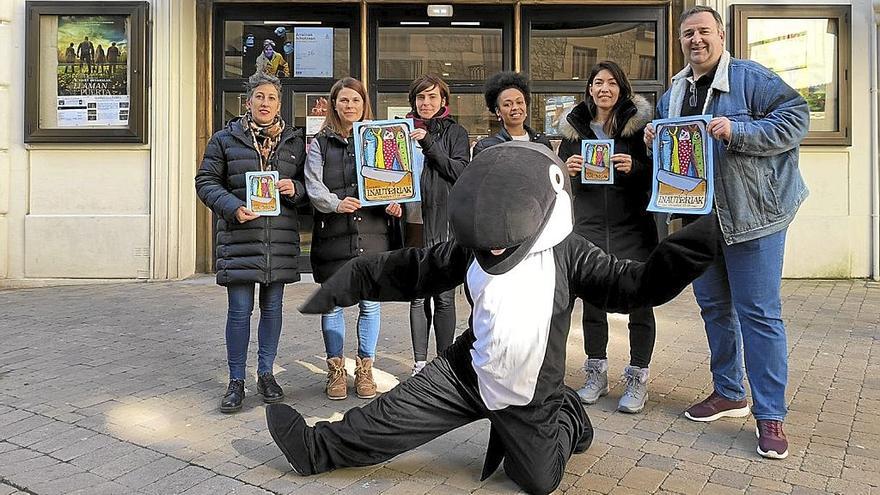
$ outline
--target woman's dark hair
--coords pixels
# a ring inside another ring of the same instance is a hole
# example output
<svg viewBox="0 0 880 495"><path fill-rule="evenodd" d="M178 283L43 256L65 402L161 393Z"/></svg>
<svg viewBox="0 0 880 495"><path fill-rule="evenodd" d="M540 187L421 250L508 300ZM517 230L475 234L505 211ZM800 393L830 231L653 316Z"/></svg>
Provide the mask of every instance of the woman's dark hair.
<svg viewBox="0 0 880 495"><path fill-rule="evenodd" d="M371 120L373 116L369 96L364 86L359 80L349 77L340 78L331 88L330 93L330 105L322 127L327 127L342 136L346 131L336 110L336 101L339 94L343 88L348 88L357 92L361 97L363 101L363 112L361 120Z"/></svg>
<svg viewBox="0 0 880 495"><path fill-rule="evenodd" d="M595 118L597 111L597 107L590 94L589 90L592 85L595 78L601 70L607 70L617 82L619 89L619 95L618 100L610 112L610 116L603 125L603 129L606 135L612 137L617 134L618 124L623 124L623 122L618 122L618 111L621 106L628 103L631 100L633 93L631 85L624 71L615 62L606 60L598 63L594 65L588 77L585 97L585 101L591 118Z"/></svg>
<svg viewBox="0 0 880 495"><path fill-rule="evenodd" d="M519 90L524 97L527 108L530 103L530 91L528 78L523 74L511 71L503 71L492 75L486 82L484 86L484 95L487 109L494 114L499 106L497 101L500 93L507 89L512 88Z"/></svg>
<svg viewBox="0 0 880 495"><path fill-rule="evenodd" d="M444 80L435 74L426 74L412 81L409 88L408 98L413 114L418 115L415 101L417 95L423 91L430 89L436 86L440 93L441 97L446 100L446 105L450 104L450 94L448 85Z"/></svg>

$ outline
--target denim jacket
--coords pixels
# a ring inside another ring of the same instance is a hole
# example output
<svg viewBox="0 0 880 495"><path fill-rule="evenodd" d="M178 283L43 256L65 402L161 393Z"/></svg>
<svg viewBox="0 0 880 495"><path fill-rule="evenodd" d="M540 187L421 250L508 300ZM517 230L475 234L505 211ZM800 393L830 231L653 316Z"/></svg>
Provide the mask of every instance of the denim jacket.
<svg viewBox="0 0 880 495"><path fill-rule="evenodd" d="M731 122L731 138L729 144L716 139L714 147L715 173L715 193L714 204L724 240L728 245L755 239L781 231L792 221L799 206L809 194L798 168L799 145L808 131L809 121L808 106L803 98L774 73L755 62L733 58L726 50L721 58L703 110L704 114L727 117ZM673 77L671 87L658 102L658 113L663 118L680 116L682 102L688 87L691 68L687 66Z"/></svg>

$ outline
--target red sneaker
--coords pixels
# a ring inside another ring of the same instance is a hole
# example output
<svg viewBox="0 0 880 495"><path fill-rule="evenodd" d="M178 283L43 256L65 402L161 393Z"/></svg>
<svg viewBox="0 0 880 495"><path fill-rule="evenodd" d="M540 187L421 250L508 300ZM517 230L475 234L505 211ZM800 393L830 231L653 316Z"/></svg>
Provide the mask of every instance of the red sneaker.
<svg viewBox="0 0 880 495"><path fill-rule="evenodd" d="M686 410L685 415L690 420L702 422L709 422L714 421L723 417L744 417L749 415L750 411L746 400L736 401L732 401L727 399L713 391L711 395L701 402L692 406Z"/></svg>
<svg viewBox="0 0 880 495"><path fill-rule="evenodd" d="M758 438L758 443L757 452L762 456L766 458L779 459L785 459L788 455L788 442L783 430L783 422L772 420L757 420L756 434Z"/></svg>

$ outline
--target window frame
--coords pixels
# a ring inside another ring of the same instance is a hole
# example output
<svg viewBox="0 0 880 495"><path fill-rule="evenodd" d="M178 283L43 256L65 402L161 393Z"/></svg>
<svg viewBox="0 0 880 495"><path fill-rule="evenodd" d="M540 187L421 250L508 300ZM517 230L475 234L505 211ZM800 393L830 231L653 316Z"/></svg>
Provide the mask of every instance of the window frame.
<svg viewBox="0 0 880 495"><path fill-rule="evenodd" d="M529 50L531 33L534 24L551 23L564 19L580 18L586 21L623 22L656 22L655 41L655 79L629 79L635 93L651 93L656 103L667 88L669 60L671 56L668 49L670 13L669 6L629 6L625 9L621 9L617 6L592 6L588 9L572 5L545 5L523 5L521 13L522 22L521 37L522 54L521 71L525 74L530 74ZM571 93L580 94L582 99L586 92L586 81L578 79L562 81L541 81L531 80L530 85L532 94L564 94ZM557 140L559 135L548 136Z"/></svg>
<svg viewBox="0 0 880 495"><path fill-rule="evenodd" d="M748 50L748 20L754 19L836 19L838 30L837 51L838 95L837 116L839 128L835 131L824 131L810 130L801 144L805 146L852 146L852 103L851 99L852 89L851 70L851 5L791 5L770 7L763 5L732 5L731 10L731 31L734 36L731 44L734 57L745 58Z"/></svg>

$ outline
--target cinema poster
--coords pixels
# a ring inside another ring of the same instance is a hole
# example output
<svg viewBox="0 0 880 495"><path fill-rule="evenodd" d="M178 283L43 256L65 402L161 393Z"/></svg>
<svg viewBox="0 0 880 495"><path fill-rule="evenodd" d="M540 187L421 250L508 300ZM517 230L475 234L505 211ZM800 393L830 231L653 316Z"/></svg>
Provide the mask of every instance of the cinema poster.
<svg viewBox="0 0 880 495"><path fill-rule="evenodd" d="M130 108L128 55L128 15L62 15L58 17L57 36L57 126L62 127L128 127Z"/></svg>

